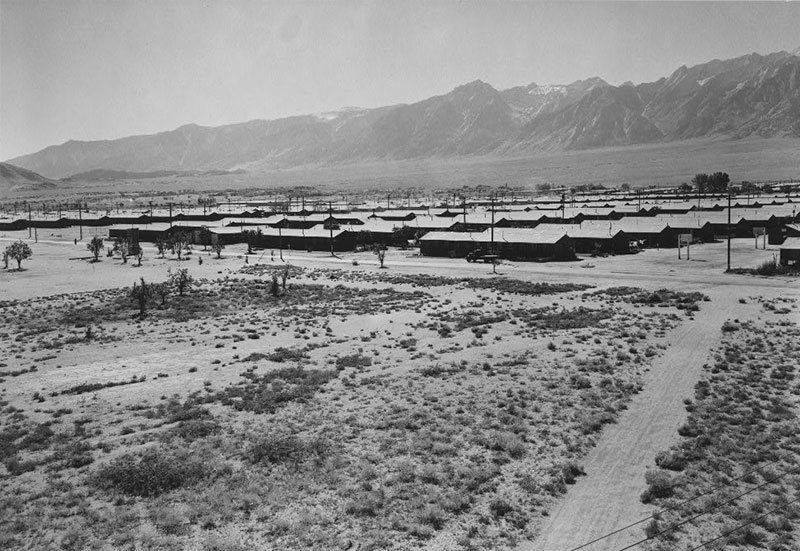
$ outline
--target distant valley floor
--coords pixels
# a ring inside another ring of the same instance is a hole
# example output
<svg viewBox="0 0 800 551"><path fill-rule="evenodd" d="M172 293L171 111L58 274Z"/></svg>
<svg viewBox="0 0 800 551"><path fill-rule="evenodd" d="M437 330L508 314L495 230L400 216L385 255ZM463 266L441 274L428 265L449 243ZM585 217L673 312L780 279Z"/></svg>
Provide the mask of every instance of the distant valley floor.
<svg viewBox="0 0 800 551"><path fill-rule="evenodd" d="M298 186L312 186L324 192L351 193L363 191L414 189L430 191L481 185L532 188L544 182L559 185L601 184L611 186L628 183L634 186L667 186L689 181L695 173L720 170L728 172L734 182L746 180L755 181L800 180L800 140L787 138L750 138L741 140L700 140L543 154L524 158L477 157L380 162L366 162L362 164L261 171L249 170L244 174L191 176L90 182L63 182L58 188L24 192L2 191L10 196L45 197L117 191L144 192L148 191L177 192L182 190L207 191L292 188Z"/></svg>

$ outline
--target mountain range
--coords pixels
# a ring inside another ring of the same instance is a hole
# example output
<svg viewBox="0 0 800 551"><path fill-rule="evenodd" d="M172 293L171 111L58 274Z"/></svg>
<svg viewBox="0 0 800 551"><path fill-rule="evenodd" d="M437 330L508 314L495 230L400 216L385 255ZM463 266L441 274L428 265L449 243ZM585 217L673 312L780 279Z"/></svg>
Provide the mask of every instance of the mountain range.
<svg viewBox="0 0 800 551"><path fill-rule="evenodd" d="M0 163L0 192L5 191L27 191L46 188L53 188L57 186L56 182L32 171L6 163Z"/></svg>
<svg viewBox="0 0 800 551"><path fill-rule="evenodd" d="M487 155L520 156L545 151L573 150L681 140L705 137L741 138L751 136L800 138L800 50L763 55L753 54L727 60L715 60L691 67L681 66L667 77L649 83L612 85L597 77L562 85L528 85L499 90L479 80L462 85L445 94L414 103L367 109L349 108L327 113L210 127L191 124L166 132L99 141L71 141L8 161L54 179L99 169L141 172L153 171L259 169L372 161Z"/></svg>

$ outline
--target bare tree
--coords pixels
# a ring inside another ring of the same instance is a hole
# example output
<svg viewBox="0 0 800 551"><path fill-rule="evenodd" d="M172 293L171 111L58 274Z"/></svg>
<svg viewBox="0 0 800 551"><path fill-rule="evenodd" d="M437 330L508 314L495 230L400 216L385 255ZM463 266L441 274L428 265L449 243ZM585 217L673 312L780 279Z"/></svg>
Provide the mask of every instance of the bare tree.
<svg viewBox="0 0 800 551"><path fill-rule="evenodd" d="M281 275L281 285L283 294L287 293L286 292L286 286L289 275L289 267L287 264L283 269Z"/></svg>
<svg viewBox="0 0 800 551"><path fill-rule="evenodd" d="M188 268L182 268L169 272L170 281L175 288L177 289L179 296L183 296L188 289L194 284L194 278L188 273Z"/></svg>
<svg viewBox="0 0 800 551"><path fill-rule="evenodd" d="M378 258L380 264L380 268L385 268L385 263L384 265L386 251L386 247L379 245L375 245L373 252Z"/></svg>
<svg viewBox="0 0 800 551"><path fill-rule="evenodd" d="M143 317L146 315L146 311L149 299L152 293L152 290L143 277L140 279L141 283L139 286L135 281L131 290L130 295L134 300L136 302L139 309L139 317Z"/></svg>
<svg viewBox="0 0 800 551"><path fill-rule="evenodd" d="M32 251L29 245L20 240L13 243L6 248L4 256L9 257L5 259L7 266L8 258L10 258L16 261L18 265L18 270L22 270L21 265L22 261L31 257L32 257Z"/></svg>
<svg viewBox="0 0 800 551"><path fill-rule="evenodd" d="M6 249L3 253L3 257L4 269L8 270L9 259L9 255L7 250Z"/></svg>
<svg viewBox="0 0 800 551"><path fill-rule="evenodd" d="M280 288L277 275L273 273L270 288L270 293L271 295L276 297L280 295Z"/></svg>
<svg viewBox="0 0 800 551"><path fill-rule="evenodd" d="M94 236L91 241L87 243L87 248L93 255L93 262L98 262L100 253L103 249L103 239L98 236Z"/></svg>
<svg viewBox="0 0 800 551"><path fill-rule="evenodd" d="M142 266L143 253L143 249L140 245L136 250L135 255L134 255L137 260L137 265L135 266L139 267Z"/></svg>
<svg viewBox="0 0 800 551"><path fill-rule="evenodd" d="M155 245L159 254L161 258L164 258L165 253L169 246L168 242L159 236L155 241Z"/></svg>
<svg viewBox="0 0 800 551"><path fill-rule="evenodd" d="M218 259L220 259L222 250L225 248L223 244L219 241L218 241L212 244L212 251L216 253Z"/></svg>
<svg viewBox="0 0 800 551"><path fill-rule="evenodd" d="M176 254L178 261L182 260L182 256L184 249L188 250L189 246L191 242L191 236L186 232L176 232L172 237L170 243L171 249L174 254Z"/></svg>
<svg viewBox="0 0 800 551"><path fill-rule="evenodd" d="M158 284L154 284L153 287L154 292L159 298L161 307L166 306L167 299L171 291L171 284L169 281L165 281Z"/></svg>
<svg viewBox="0 0 800 551"><path fill-rule="evenodd" d="M127 259L130 251L129 248L129 244L127 240L119 238L117 238L114 243L114 247L113 248L114 252L119 252L123 263L127 263Z"/></svg>

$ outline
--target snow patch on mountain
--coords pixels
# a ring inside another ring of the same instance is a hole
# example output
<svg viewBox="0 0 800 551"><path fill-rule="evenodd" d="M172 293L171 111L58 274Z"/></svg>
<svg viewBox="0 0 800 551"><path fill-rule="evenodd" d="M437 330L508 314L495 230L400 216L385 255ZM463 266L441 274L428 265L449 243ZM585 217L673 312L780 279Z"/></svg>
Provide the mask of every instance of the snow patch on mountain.
<svg viewBox="0 0 800 551"><path fill-rule="evenodd" d="M532 95L547 95L553 93L557 93L563 95L567 94L567 87L564 85L538 85L529 89L528 93Z"/></svg>

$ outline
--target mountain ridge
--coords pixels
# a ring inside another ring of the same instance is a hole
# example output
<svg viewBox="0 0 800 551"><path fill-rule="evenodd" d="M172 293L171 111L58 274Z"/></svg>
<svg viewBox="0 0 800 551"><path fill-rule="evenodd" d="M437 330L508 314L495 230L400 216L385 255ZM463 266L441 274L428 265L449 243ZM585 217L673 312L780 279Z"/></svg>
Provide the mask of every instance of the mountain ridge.
<svg viewBox="0 0 800 551"><path fill-rule="evenodd" d="M491 155L524 155L544 151L570 150L675 141L714 136L741 138L749 136L800 138L800 55L784 51L763 55L754 53L726 60L714 60L689 67L684 65L654 82L613 85L596 76L566 84L540 85L535 83L499 90L479 79L465 83L448 92L415 102L374 108L347 108L337 111L267 120L261 119L219 126L203 126L192 123L154 134L130 136L112 140L84 141L73 140L9 160L14 164L53 178L101 169L134 172L279 168L372 161Z"/></svg>
<svg viewBox="0 0 800 551"><path fill-rule="evenodd" d="M33 190L47 188L53 188L57 186L56 182L37 173L9 163L0 162L0 190L12 191Z"/></svg>

